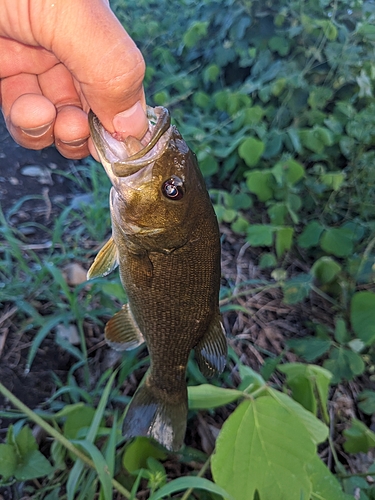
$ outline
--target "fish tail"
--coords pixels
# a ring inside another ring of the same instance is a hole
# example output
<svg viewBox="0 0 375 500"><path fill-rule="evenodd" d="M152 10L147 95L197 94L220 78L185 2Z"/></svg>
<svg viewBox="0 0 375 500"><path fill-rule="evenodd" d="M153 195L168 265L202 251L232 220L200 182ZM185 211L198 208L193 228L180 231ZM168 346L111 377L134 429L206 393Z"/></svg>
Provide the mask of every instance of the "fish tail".
<svg viewBox="0 0 375 500"><path fill-rule="evenodd" d="M186 386L184 391L176 397L171 397L152 384L148 375L146 379L137 390L127 408L123 425L123 436L128 439L138 436L145 436L153 438L170 451L178 451L181 447L185 436L188 406L187 399L187 391Z"/></svg>

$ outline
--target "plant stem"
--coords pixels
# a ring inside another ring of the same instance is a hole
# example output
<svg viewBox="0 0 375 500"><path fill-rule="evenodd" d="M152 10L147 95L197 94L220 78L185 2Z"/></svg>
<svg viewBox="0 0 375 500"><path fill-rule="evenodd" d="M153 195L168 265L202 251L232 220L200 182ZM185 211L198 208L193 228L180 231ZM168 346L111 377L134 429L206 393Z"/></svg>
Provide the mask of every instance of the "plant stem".
<svg viewBox="0 0 375 500"><path fill-rule="evenodd" d="M211 457L210 455L204 464L197 475L197 477L202 477L205 473L210 464ZM185 492L183 496L182 496L180 500L187 500L190 495L194 489L193 487L192 487L185 491Z"/></svg>
<svg viewBox="0 0 375 500"><path fill-rule="evenodd" d="M31 420L38 425L57 441L70 451L91 468L96 469L94 462L82 452L66 438L52 426L46 422L32 410L23 403L14 395L0 382L0 391L4 397L8 399L12 404L27 416ZM131 496L130 492L119 483L119 482L112 478L111 481L114 488L126 498L130 498Z"/></svg>

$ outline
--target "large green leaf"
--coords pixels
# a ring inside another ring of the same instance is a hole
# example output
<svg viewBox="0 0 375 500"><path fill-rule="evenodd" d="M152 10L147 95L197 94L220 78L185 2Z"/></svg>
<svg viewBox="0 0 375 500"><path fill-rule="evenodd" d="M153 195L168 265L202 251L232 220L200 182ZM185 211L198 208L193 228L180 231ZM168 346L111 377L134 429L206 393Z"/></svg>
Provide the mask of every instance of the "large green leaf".
<svg viewBox="0 0 375 500"><path fill-rule="evenodd" d="M329 431L328 427L325 424L309 411L304 408L301 404L297 402L285 393L270 388L268 391L270 395L291 413L300 420L310 435L310 437L314 444L319 444L323 442L327 439Z"/></svg>
<svg viewBox="0 0 375 500"><path fill-rule="evenodd" d="M315 446L306 428L296 416L271 396L266 396L250 401L244 401L225 422L216 444L216 451L212 458L212 471L215 482L224 488L237 500L248 500L253 498L256 490L261 500L272 500L286 498L290 500L299 500L303 498L309 498L312 490L311 483L305 468L315 455Z"/></svg>
<svg viewBox="0 0 375 500"><path fill-rule="evenodd" d="M350 316L353 329L358 337L359 338L368 345L372 344L375 339L375 294L367 291L362 291L354 294L351 303L351 307Z"/></svg>

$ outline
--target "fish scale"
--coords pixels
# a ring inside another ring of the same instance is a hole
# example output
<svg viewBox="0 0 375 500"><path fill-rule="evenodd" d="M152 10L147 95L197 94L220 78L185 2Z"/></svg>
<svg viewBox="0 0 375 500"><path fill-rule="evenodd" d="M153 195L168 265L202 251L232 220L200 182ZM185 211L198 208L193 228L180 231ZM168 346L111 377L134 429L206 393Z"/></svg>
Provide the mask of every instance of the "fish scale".
<svg viewBox="0 0 375 500"><path fill-rule="evenodd" d="M113 185L110 196L111 202L112 237L99 253L88 273L89 277L102 276L119 265L120 277L128 298L128 303L106 324L105 337L110 346L120 350L130 350L145 341L150 355L150 368L127 408L123 425L123 434L127 438L143 435L152 437L170 450L176 451L182 446L186 428L187 408L186 370L190 351L194 349L200 370L208 378L224 370L227 351L225 335L220 319L219 304L220 270L220 235L216 217L194 154L190 150L176 128L170 125L169 112L164 108L148 108L151 141L135 154L122 155L125 146L114 143L92 112L89 118L92 137L103 165ZM119 153L119 158L114 160L114 151Z"/></svg>

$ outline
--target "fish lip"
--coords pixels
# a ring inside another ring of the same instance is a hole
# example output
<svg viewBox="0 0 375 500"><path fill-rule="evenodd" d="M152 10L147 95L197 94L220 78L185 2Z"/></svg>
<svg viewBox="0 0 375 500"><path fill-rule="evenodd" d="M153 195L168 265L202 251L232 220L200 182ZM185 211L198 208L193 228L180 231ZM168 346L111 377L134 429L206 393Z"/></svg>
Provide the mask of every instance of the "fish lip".
<svg viewBox="0 0 375 500"><path fill-rule="evenodd" d="M144 167L154 162L163 155L171 137L172 130L169 111L162 106L153 108L147 105L147 117L149 121L149 129L152 133L150 140L141 150L134 154L123 159L119 158L117 152L114 152L109 142L113 145L118 146L118 151L122 150L126 155L124 144L112 137L104 128L95 114L90 110L88 118L92 139L98 151L101 160L106 169L109 176L122 177L127 177L137 172Z"/></svg>

